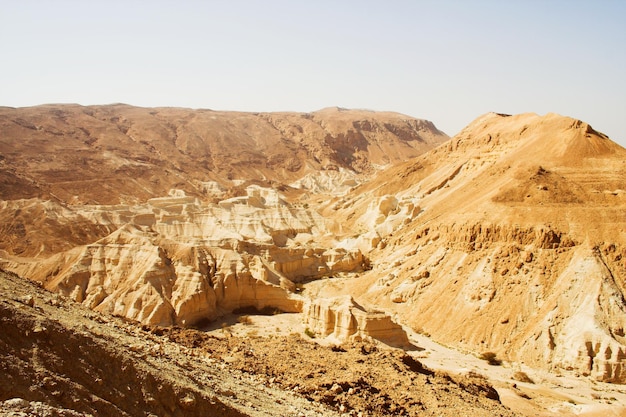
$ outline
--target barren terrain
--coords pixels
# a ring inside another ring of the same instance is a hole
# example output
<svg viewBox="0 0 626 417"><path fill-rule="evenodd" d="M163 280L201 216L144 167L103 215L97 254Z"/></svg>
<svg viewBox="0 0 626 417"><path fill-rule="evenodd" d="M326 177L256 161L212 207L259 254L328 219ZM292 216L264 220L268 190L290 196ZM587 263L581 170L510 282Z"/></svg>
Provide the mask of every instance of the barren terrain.
<svg viewBox="0 0 626 417"><path fill-rule="evenodd" d="M20 398L28 402L6 401L0 410L8 416L11 409L43 407L37 402L62 410L68 415L192 416L197 415L242 416L330 416L339 414L373 416L402 415L484 415L514 415L499 403L497 392L480 376L453 376L428 370L417 361L400 350L364 343L341 347L320 346L303 334L253 336L249 333L241 336L233 335L227 326L214 333L190 329L150 327L95 313L65 298L48 292L10 274L0 273L1 343L0 367L3 377L0 386L0 399Z"/></svg>
<svg viewBox="0 0 626 417"><path fill-rule="evenodd" d="M626 274L626 150L580 121L556 115L541 116L530 114L512 116L489 114L479 118L447 143L429 153L384 172L327 208L324 215L350 219L344 230L374 230L380 242L368 255L374 267L355 280L331 287L317 286L316 297L349 293L362 303L384 308L414 329L431 334L440 342L476 352L494 351L502 357L553 371L568 371L606 381L625 382ZM363 248L363 236L354 241Z"/></svg>
<svg viewBox="0 0 626 417"><path fill-rule="evenodd" d="M215 185L232 195L238 193L237 185L247 181L279 187L307 178L314 180L322 172L349 170L353 180L361 174L371 174L377 167L395 163L420 154L449 139L430 122L399 114L330 108L310 113L247 113L171 108L142 108L120 104L107 106L51 105L17 109L0 107L0 178L4 201L37 197L72 204L131 204L166 195L173 188L182 189L189 195L210 198Z"/></svg>
<svg viewBox="0 0 626 417"><path fill-rule="evenodd" d="M483 115L450 140L430 122L398 114L330 108L310 113L244 113L165 108L145 109L122 105L102 106L50 105L23 109L0 108L0 268L18 275L2 274L2 369L6 376L0 392L5 412L111 415L407 415L552 415L624 416L626 396L626 300L626 150L584 122L553 114Z"/></svg>

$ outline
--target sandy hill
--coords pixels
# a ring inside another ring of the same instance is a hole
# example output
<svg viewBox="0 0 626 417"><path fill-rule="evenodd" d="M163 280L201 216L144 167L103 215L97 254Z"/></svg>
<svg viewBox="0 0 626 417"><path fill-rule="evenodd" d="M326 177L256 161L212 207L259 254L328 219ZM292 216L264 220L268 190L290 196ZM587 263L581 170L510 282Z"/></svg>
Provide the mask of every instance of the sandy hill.
<svg viewBox="0 0 626 417"><path fill-rule="evenodd" d="M626 382L626 304L623 297L626 292L626 150L580 121L552 114L544 116L486 114L475 121L448 142L418 158L381 173L378 177L328 206L324 213L344 220L335 230L362 231L350 240L351 245L362 248L375 268L345 289L362 301L389 309L414 328L431 334L439 341L476 352L493 351L506 358L554 370L570 370L604 380Z"/></svg>

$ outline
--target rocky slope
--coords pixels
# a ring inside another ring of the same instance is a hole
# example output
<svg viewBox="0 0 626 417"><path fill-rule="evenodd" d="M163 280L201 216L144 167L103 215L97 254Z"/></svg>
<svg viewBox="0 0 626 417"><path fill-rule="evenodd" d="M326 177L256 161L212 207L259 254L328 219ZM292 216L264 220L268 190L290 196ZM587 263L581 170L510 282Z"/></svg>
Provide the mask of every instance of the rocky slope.
<svg viewBox="0 0 626 417"><path fill-rule="evenodd" d="M476 375L454 375L431 371L403 352L363 343L340 349L316 345L303 335L267 337L239 337L230 335L225 327L221 338L191 329L150 327L93 312L66 298L46 291L16 276L0 272L0 416L35 415L66 416L205 416L210 415L245 417L284 416L288 417L358 415L375 417L397 415L455 416L459 415L492 416L512 416L516 415L500 404L497 393L485 379Z"/></svg>
<svg viewBox="0 0 626 417"><path fill-rule="evenodd" d="M429 123L397 114L329 109L308 114L252 114L172 109L143 109L120 105L97 107L63 106L0 110L0 265L94 311L136 321L151 329L181 325L182 341L222 352L223 361L243 360L242 370L260 366L242 339L234 353L196 330L232 312L299 312L309 335L325 344L384 344L414 349L402 324L462 351L493 354L509 363L606 382L626 383L626 206L626 151L581 121L558 116L485 114L449 141L417 157L446 138ZM379 395L383 388L346 376L346 385L326 400L327 382L306 385L308 398L377 415L395 415L388 408L367 409L366 401L344 395L350 388ZM415 415L423 404L388 394L376 399ZM289 337L277 341L253 340L269 356L271 347L294 344L309 356L317 354ZM291 381L313 378L313 364L308 374L292 374ZM277 364L262 371L274 375L286 371ZM366 362L372 371L367 378L378 379L375 362ZM362 361L357 349L347 356ZM56 402L53 407L68 408L67 403ZM389 366L397 369L399 357Z"/></svg>
<svg viewBox="0 0 626 417"><path fill-rule="evenodd" d="M403 328L382 311L368 311L353 300L351 296L342 297L307 299L302 310L305 324L311 333L315 334L339 344L351 341L372 338L385 343L385 344L402 348L412 348L407 335Z"/></svg>
<svg viewBox="0 0 626 417"><path fill-rule="evenodd" d="M168 416L220 415L237 417L250 416L297 415L297 410L312 415L335 415L331 410L318 407L287 393L256 385L248 378L244 378L221 367L207 355L196 356L191 350L141 330L139 326L95 313L61 296L45 291L14 276L0 272L0 367L2 374L0 387L0 415L20 415L10 413L28 410L50 415L135 416L153 415Z"/></svg>
<svg viewBox="0 0 626 417"><path fill-rule="evenodd" d="M552 114L541 116L526 114L514 116L488 114L474 121L451 141L414 160L384 172L373 181L329 205L324 214L345 219L340 228L363 231L358 238L352 237L346 247L360 247L375 268L331 295L347 292L363 303L383 307L414 328L432 335L439 341L476 352L493 351L505 358L553 370L569 370L601 380L626 383L626 304L624 298L626 291L626 150L582 122Z"/></svg>
<svg viewBox="0 0 626 417"><path fill-rule="evenodd" d="M365 269L367 261L358 249L332 248L316 237L325 233L324 219L310 210L290 206L273 190L249 186L249 195L223 200L217 204L205 203L183 195L151 199L145 205L106 207L74 206L65 210L116 231L98 240L48 257L34 258L7 256L1 261L5 268L45 284L46 288L56 291L93 309L154 325L191 325L197 322L211 320L236 309L251 307L258 309L271 308L288 312L301 311L302 299L296 293L296 283L342 272L355 272Z"/></svg>

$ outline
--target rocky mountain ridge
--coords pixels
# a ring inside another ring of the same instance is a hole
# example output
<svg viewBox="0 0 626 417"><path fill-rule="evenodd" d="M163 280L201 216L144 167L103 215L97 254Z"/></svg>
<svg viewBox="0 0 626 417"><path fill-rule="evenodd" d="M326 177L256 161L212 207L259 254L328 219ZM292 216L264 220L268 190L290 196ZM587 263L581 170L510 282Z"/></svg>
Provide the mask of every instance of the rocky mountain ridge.
<svg viewBox="0 0 626 417"><path fill-rule="evenodd" d="M344 169L357 174L370 174L379 166L391 164L417 155L449 139L430 122L399 114L330 108L310 113L251 113L171 108L143 108L119 104L106 106L49 105L27 108L0 108L0 177L3 200L38 198L55 200L70 204L131 204L144 202L150 198L166 196L171 189L181 189L191 196L203 197L217 184L232 197L238 193L237 186L247 181L278 187L299 180L307 174Z"/></svg>

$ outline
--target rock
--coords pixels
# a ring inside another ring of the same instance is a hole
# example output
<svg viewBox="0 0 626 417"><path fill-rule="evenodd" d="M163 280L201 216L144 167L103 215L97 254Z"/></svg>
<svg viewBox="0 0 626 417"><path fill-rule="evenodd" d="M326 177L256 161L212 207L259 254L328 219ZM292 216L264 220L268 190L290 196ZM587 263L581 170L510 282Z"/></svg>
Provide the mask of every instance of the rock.
<svg viewBox="0 0 626 417"><path fill-rule="evenodd" d="M29 402L21 398L12 398L14 399L9 399L4 401L3 406L7 408L16 409L22 409L30 406Z"/></svg>
<svg viewBox="0 0 626 417"><path fill-rule="evenodd" d="M202 320L211 320L222 314L239 308L252 307L257 309L270 308L286 312L301 311L301 301L295 294L296 282L329 274L362 270L365 260L360 250L337 247L328 249L286 244L286 240L297 239L298 234L324 228L323 218L307 210L294 210L285 203L276 191L256 186L246 188L248 196L240 198L236 204L231 198L226 205L202 204L178 190L173 190L168 197L150 199L145 206L119 208L126 213L118 218L132 218L131 212L150 212L157 213L152 229L158 232L145 230L143 226L129 223L123 224L113 233L88 246L80 247L38 262L25 264L20 272L47 283L48 288L100 312L116 314L151 325L177 325L190 326ZM256 203L248 204L248 198L255 198ZM106 207L114 212L116 208Z"/></svg>
<svg viewBox="0 0 626 417"><path fill-rule="evenodd" d="M194 394L190 392L186 392L185 394L180 397L178 401L181 407L184 409L190 410L193 409L196 404L196 399Z"/></svg>
<svg viewBox="0 0 626 417"><path fill-rule="evenodd" d="M303 312L303 321L308 328L322 337L330 337L342 343L363 338L372 338L393 346L404 347L409 346L408 337L402 327L392 321L391 317L381 312L368 311L358 304L349 296L345 296L328 299L325 298L305 301Z"/></svg>
<svg viewBox="0 0 626 417"><path fill-rule="evenodd" d="M330 389L330 392L336 395L337 395L343 392L343 391L342 387L338 384L335 383Z"/></svg>
<svg viewBox="0 0 626 417"><path fill-rule="evenodd" d="M24 296L19 298L18 301L30 307L33 307L35 303L34 299L32 295L26 295Z"/></svg>
<svg viewBox="0 0 626 417"><path fill-rule="evenodd" d="M13 398L0 403L0 416L5 417L18 417L39 416L62 417L92 417L92 414L78 412L73 410L49 405L38 401L29 401L19 398Z"/></svg>

